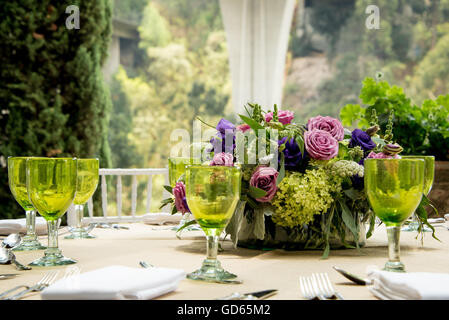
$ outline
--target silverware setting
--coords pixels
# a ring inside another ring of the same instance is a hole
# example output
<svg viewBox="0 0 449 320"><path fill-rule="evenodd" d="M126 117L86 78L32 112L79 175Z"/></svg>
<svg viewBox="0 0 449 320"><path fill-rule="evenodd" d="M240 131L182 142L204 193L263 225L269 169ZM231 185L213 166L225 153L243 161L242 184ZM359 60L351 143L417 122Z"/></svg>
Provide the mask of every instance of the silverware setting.
<svg viewBox="0 0 449 320"><path fill-rule="evenodd" d="M12 251L16 247L20 245L22 241L22 237L17 233L13 233L3 239L0 249L0 264L5 264L14 263L17 269L21 271L26 270L31 270L31 267L25 266L16 260L16 257Z"/></svg>
<svg viewBox="0 0 449 320"><path fill-rule="evenodd" d="M315 273L310 277L305 277L301 276L299 280L300 280L300 289L304 298L308 300L344 300L343 296L336 291L333 286L329 278L327 273Z"/></svg>
<svg viewBox="0 0 449 320"><path fill-rule="evenodd" d="M46 273L45 273L43 277L34 285L30 287L26 286L19 286L9 290L6 292L0 295L2 301L3 300L17 300L25 296L27 293L32 292L39 292L43 290L50 285L55 281L59 273L59 271L50 271ZM4 298L7 294L16 290L21 287L25 287L26 289L21 291L18 293L14 295Z"/></svg>
<svg viewBox="0 0 449 320"><path fill-rule="evenodd" d="M130 228L126 226L122 226L117 224L107 223L99 223L98 225L97 223L95 227L100 228L111 228L119 230L120 229L124 229L129 230Z"/></svg>
<svg viewBox="0 0 449 320"><path fill-rule="evenodd" d="M361 277L348 272L336 266L333 266L334 269L341 274L346 278L356 284L361 285L371 285L372 283L372 281L368 279L364 278Z"/></svg>

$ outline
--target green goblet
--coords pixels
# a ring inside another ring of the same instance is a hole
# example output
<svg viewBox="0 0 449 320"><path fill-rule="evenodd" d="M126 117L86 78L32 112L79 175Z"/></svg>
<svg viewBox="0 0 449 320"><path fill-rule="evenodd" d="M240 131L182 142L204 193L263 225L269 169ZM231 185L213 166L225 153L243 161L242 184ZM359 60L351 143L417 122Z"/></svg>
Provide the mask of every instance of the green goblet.
<svg viewBox="0 0 449 320"><path fill-rule="evenodd" d="M40 215L46 219L48 226L48 247L44 253L44 257L38 259L30 263L31 266L56 266L76 263L76 260L64 257L58 247L58 220L67 210L72 203L75 197L77 181L77 158L29 158L27 161L27 188L29 199Z"/></svg>
<svg viewBox="0 0 449 320"><path fill-rule="evenodd" d="M388 245L389 259L385 265L384 270L399 272L405 272L405 266L400 260L400 247L399 243L401 227L403 223L417 208L421 200L423 191L425 162L421 159L366 159L364 164L365 168L364 179L367 196L372 209L379 218L386 226L388 238Z"/></svg>
<svg viewBox="0 0 449 320"><path fill-rule="evenodd" d="M181 177L185 174L186 170L186 166L191 165L198 165L201 163L200 159L183 157L170 157L168 159L169 181L171 187L173 188ZM183 215L181 220L177 226L172 228L173 231L178 231L184 224L188 222L190 215L188 212ZM190 225L183 230L190 231L197 231L202 230L198 226Z"/></svg>
<svg viewBox="0 0 449 320"><path fill-rule="evenodd" d="M435 160L434 156L402 156L402 159L423 159L425 162L424 185L423 194L427 196L430 192L433 184L434 179L435 165ZM403 231L409 232L412 231L418 231L419 225L417 217L415 212L413 215L413 221L407 226L401 229ZM427 232L433 231L427 226L423 226L422 231Z"/></svg>
<svg viewBox="0 0 449 320"><path fill-rule="evenodd" d="M234 167L216 166L207 166L195 165L187 167L186 176L186 197L187 203L196 220L206 234L207 242L207 256L200 269L188 274L187 278L194 280L198 280L223 283L240 283L240 281L231 281L238 276L224 270L217 259L218 245L218 238L230 220L235 210L240 197L241 179L241 173L240 169Z"/></svg>
<svg viewBox="0 0 449 320"><path fill-rule="evenodd" d="M97 238L93 235L89 235L90 228L86 228L82 227L82 220L84 212L84 206L94 193L98 185L99 175L99 159L78 159L77 182L77 186L75 198L73 201L75 207L76 219L76 226L70 230L71 234L64 237L66 239L83 239Z"/></svg>
<svg viewBox="0 0 449 320"><path fill-rule="evenodd" d="M36 212L32 204L28 198L26 183L26 161L29 157L8 157L8 177L10 190L16 200L25 211L26 215L26 233L20 246L14 248L14 251L24 251L45 249L46 247L39 242L35 231L35 226Z"/></svg>

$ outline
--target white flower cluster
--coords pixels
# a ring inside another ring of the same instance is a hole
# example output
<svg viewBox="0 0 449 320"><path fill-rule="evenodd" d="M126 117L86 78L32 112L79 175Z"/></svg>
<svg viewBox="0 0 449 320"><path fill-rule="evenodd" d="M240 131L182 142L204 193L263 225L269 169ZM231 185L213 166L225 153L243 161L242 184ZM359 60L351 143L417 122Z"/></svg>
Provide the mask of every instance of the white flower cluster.
<svg viewBox="0 0 449 320"><path fill-rule="evenodd" d="M356 176L363 177L364 175L364 167L353 161L345 160L338 160L340 161L333 162L329 164L328 168L330 172L339 176L343 178Z"/></svg>

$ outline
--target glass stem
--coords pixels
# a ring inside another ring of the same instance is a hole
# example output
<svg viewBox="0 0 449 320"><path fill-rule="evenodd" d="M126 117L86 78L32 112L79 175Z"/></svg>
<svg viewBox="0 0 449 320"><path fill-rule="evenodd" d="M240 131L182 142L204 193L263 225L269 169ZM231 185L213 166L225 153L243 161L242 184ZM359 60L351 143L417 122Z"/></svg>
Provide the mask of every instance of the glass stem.
<svg viewBox="0 0 449 320"><path fill-rule="evenodd" d="M400 262L400 247L399 243L401 227L387 227L388 244L389 262L396 263Z"/></svg>
<svg viewBox="0 0 449 320"><path fill-rule="evenodd" d="M82 204L80 205L75 205L76 223L76 229L81 229L82 227L82 220L84 213L84 205Z"/></svg>
<svg viewBox="0 0 449 320"><path fill-rule="evenodd" d="M35 231L35 227L36 211L34 210L27 210L26 213L26 228L27 230L26 235L24 238L24 240L28 240L28 241L32 240L36 240L37 238Z"/></svg>
<svg viewBox="0 0 449 320"><path fill-rule="evenodd" d="M207 259L210 260L217 260L218 248L218 236L214 235L210 236L206 236L207 240Z"/></svg>
<svg viewBox="0 0 449 320"><path fill-rule="evenodd" d="M51 221L47 221L48 229L48 247L47 251L50 253L54 253L58 251L58 220L49 220Z"/></svg>

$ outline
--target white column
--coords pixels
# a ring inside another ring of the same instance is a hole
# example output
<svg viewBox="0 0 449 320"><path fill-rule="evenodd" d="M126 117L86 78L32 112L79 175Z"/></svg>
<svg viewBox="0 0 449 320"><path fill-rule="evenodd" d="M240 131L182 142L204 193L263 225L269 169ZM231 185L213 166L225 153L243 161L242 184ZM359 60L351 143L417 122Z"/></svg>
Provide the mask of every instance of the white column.
<svg viewBox="0 0 449 320"><path fill-rule="evenodd" d="M220 6L226 32L229 51L232 86L232 94L234 109L237 113L242 113L244 104L251 102L258 103L264 107L271 109L275 103L281 106L284 80L285 64L289 36L296 0L220 0Z"/></svg>

